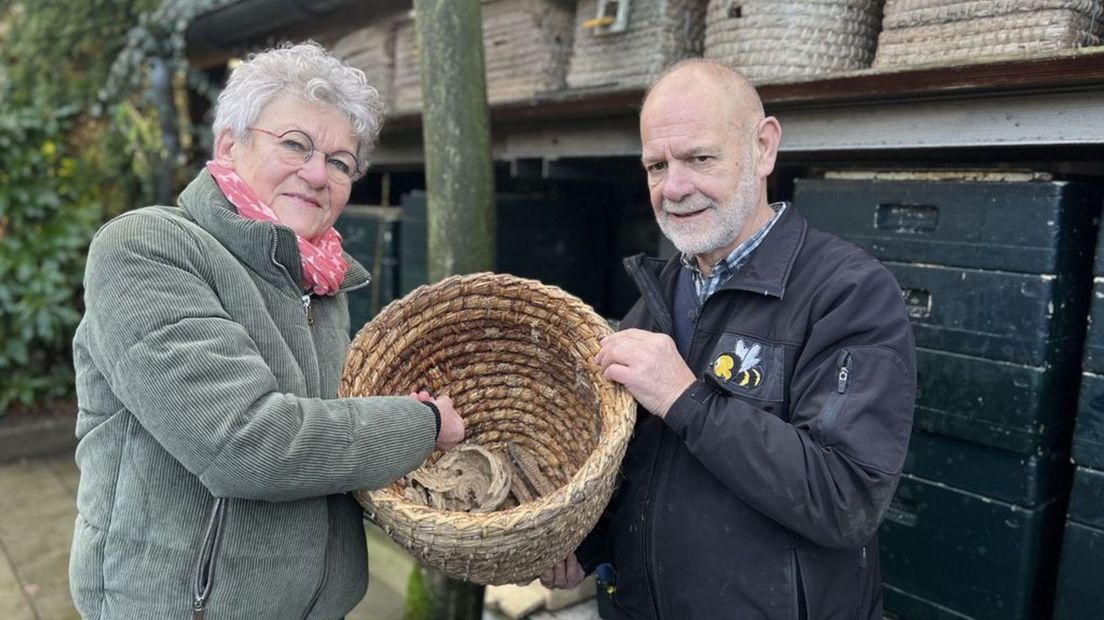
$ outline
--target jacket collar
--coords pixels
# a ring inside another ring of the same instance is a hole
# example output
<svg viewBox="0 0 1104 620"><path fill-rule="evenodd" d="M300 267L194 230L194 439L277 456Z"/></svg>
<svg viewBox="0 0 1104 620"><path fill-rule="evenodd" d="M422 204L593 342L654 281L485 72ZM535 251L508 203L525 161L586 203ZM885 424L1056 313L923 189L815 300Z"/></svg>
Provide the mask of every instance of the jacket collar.
<svg viewBox="0 0 1104 620"><path fill-rule="evenodd" d="M778 298L783 298L790 274L807 232L807 221L789 205L755 251L751 255L746 263L723 284L718 288L718 292L726 290L740 290ZM657 327L666 332L670 331L671 320L669 291L675 280L679 269L684 268L677 254L670 259L664 260L638 254L624 259L626 270L640 289L642 298L657 322Z"/></svg>
<svg viewBox="0 0 1104 620"><path fill-rule="evenodd" d="M779 219L765 237L760 245L751 255L746 263L717 290L742 290L782 299L792 269L805 238L807 229L807 221L790 205L779 215Z"/></svg>
<svg viewBox="0 0 1104 620"><path fill-rule="evenodd" d="M267 222L246 219L239 216L236 209L223 194L209 173L204 168L183 191L178 199L178 206L201 227L212 235L239 260L272 284L278 286L294 285L302 295L302 283L300 256L294 232L287 227ZM345 292L366 286L370 280L369 272L347 253L342 254L350 266L338 291Z"/></svg>

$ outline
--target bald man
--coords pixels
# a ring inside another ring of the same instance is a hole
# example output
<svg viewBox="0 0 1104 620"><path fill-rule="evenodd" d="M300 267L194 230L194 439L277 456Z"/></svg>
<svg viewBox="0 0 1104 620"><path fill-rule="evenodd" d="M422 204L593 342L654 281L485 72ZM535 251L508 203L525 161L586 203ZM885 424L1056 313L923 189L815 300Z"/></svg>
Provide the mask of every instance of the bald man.
<svg viewBox="0 0 1104 620"><path fill-rule="evenodd" d="M885 267L855 246L810 227L790 204L768 202L767 186L782 134L777 119L765 115L756 90L738 74L719 64L697 59L679 64L664 74L647 94L640 117L642 156L657 224L681 253L667 262L634 256L625 262L643 297L623 320L621 331L605 339L596 358L606 377L627 386L639 404L636 428L623 464L621 484L600 523L577 552L541 577L546 585L568 588L600 564L618 618L705 618L882 618L877 529L895 489L907 449L915 390L915 350L899 287Z"/></svg>

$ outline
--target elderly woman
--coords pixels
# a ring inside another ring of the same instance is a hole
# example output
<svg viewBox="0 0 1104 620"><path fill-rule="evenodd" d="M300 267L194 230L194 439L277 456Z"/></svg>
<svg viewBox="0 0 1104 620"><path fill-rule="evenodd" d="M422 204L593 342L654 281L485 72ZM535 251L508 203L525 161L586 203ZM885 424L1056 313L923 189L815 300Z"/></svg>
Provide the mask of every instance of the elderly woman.
<svg viewBox="0 0 1104 620"><path fill-rule="evenodd" d="M357 604L367 588L367 562L361 510L347 490L382 487L418 467L435 447L448 450L464 437L463 423L446 396L433 400L428 394L336 399L350 327L345 292L368 285L368 272L342 251L340 235L331 227L349 200L351 184L362 175L381 123L381 103L361 72L346 66L313 43L275 49L254 56L235 70L216 107L214 158L181 194L177 207L150 207L127 213L104 226L93 239L87 263L85 313L74 342L79 404L77 459L81 472L70 575L75 606L85 618L265 618L339 618Z"/></svg>

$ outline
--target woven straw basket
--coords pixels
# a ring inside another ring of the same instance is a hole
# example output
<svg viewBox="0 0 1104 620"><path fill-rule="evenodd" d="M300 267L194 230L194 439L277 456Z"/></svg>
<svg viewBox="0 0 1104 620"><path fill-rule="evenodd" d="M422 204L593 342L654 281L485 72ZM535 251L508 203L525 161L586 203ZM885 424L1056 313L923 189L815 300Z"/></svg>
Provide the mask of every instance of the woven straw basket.
<svg viewBox="0 0 1104 620"><path fill-rule="evenodd" d="M1081 47L1099 45L1104 34L1104 0L886 0L883 27L873 65L878 68L927 65L955 65L1054 53Z"/></svg>
<svg viewBox="0 0 1104 620"><path fill-rule="evenodd" d="M573 5L563 0L480 0L487 99L491 105L534 97L539 93L562 89L571 52L574 14ZM414 17L410 15L397 24L395 32L395 111L402 113L419 111L423 108L418 45Z"/></svg>
<svg viewBox="0 0 1104 620"><path fill-rule="evenodd" d="M644 87L652 83L665 68L684 58L701 56L704 38L706 0L655 0L633 3L626 29L622 32L602 33L587 25L597 16L600 0L578 0L575 21L574 45L566 81L569 88L612 86L619 88Z"/></svg>
<svg viewBox="0 0 1104 620"><path fill-rule="evenodd" d="M332 49L334 54L348 64L363 71L368 81L378 92L386 107L390 108L393 91L394 69L394 44L395 16L384 16L365 26L343 36L332 44Z"/></svg>
<svg viewBox="0 0 1104 620"><path fill-rule="evenodd" d="M573 552L595 523L609 499L635 419L633 400L624 388L604 379L593 360L601 337L611 332L606 322L580 300L555 287L507 275L484 273L467 276L455 276L416 290L389 305L356 335L347 359L340 391L342 396L407 394L420 388L451 396L466 425L465 443L474 443L506 459L512 443L531 453L554 490L512 508L482 513L438 509L404 499L402 480L382 489L354 494L370 517L420 561L454 578L488 585L527 581ZM426 465L441 456L435 452Z"/></svg>
<svg viewBox="0 0 1104 620"><path fill-rule="evenodd" d="M754 83L794 81L833 72L868 68L873 58L881 16L881 0L710 0L706 19L705 56L732 66Z"/></svg>

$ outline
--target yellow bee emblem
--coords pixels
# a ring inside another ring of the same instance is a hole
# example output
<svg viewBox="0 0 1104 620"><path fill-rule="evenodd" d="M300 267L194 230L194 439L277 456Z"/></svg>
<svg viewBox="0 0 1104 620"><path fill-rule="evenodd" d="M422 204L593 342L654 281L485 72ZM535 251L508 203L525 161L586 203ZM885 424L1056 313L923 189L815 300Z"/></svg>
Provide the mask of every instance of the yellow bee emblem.
<svg viewBox="0 0 1104 620"><path fill-rule="evenodd" d="M762 373L757 367L738 372L738 383L740 386L752 388L758 386L762 380Z"/></svg>
<svg viewBox="0 0 1104 620"><path fill-rule="evenodd" d="M722 353L715 361L713 365L713 371L716 376L730 381L732 377L732 370L735 366L735 359L732 354L726 353Z"/></svg>
<svg viewBox="0 0 1104 620"><path fill-rule="evenodd" d="M736 342L733 352L723 352L714 361L712 365L712 371L715 376L726 381L733 381L741 387L750 388L758 387L762 383L763 374L759 365L761 348L760 344L754 344L750 347L741 339Z"/></svg>

